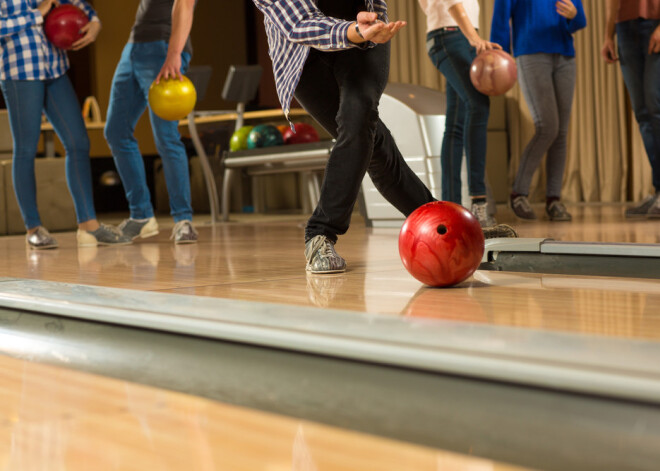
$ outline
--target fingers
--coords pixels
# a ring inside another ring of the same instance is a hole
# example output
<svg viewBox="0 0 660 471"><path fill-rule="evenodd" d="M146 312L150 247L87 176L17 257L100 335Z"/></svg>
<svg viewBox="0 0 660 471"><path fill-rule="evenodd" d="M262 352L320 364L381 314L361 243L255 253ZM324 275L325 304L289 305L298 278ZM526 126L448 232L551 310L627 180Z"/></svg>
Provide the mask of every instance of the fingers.
<svg viewBox="0 0 660 471"><path fill-rule="evenodd" d="M649 43L649 47L648 52L649 55L660 53L660 40L655 41L651 40Z"/></svg>
<svg viewBox="0 0 660 471"><path fill-rule="evenodd" d="M602 47L601 54L606 63L611 64L617 61L618 59L614 50L612 46L608 44Z"/></svg>
<svg viewBox="0 0 660 471"><path fill-rule="evenodd" d="M377 14L373 12L369 12L363 11L364 12L359 12L357 16L357 22L363 24L370 24L375 22L378 18Z"/></svg>
<svg viewBox="0 0 660 471"><path fill-rule="evenodd" d="M378 22L368 28L364 33L365 39L379 44L386 43L394 37L400 29L404 27L407 23L403 21L395 21L397 22L388 23Z"/></svg>

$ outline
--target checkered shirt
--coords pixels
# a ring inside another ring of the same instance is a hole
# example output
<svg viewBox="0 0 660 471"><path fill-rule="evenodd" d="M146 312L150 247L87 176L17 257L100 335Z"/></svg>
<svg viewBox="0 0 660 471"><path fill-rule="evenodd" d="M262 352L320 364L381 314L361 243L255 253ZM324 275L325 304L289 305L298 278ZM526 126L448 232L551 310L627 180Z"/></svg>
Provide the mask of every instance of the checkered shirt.
<svg viewBox="0 0 660 471"><path fill-rule="evenodd" d="M326 16L318 10L315 0L252 0L258 9L264 14L264 21L269 43L269 52L272 62L277 91L284 113L288 116L292 97L300 79L310 48L328 51L343 50L359 46L347 40L347 32L352 22ZM385 0L365 0L365 8L369 11L378 13L381 20L387 22L387 6Z"/></svg>
<svg viewBox="0 0 660 471"><path fill-rule="evenodd" d="M0 80L42 80L56 78L64 74L69 69L69 63L66 51L56 48L46 39L43 28L43 18L37 7L41 0L0 0L0 53L1 57ZM82 0L59 0L62 4L69 3L79 7L84 11L90 20L99 21L93 8Z"/></svg>

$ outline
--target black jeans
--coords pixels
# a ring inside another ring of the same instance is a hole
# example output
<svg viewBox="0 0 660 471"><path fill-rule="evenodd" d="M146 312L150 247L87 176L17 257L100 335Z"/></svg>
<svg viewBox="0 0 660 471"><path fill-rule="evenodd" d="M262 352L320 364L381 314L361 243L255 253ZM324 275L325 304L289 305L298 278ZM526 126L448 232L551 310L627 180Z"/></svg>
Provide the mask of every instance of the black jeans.
<svg viewBox="0 0 660 471"><path fill-rule="evenodd" d="M387 83L389 71L389 43L369 49L352 49L334 52L323 52L312 49L305 65L295 96L305 109L336 141L327 164L319 202L306 227L305 241L317 235L324 235L333 241L347 231L363 178L367 171L378 190L389 202L406 216L423 204L435 200L430 192L405 162L389 131L379 118L378 111L379 100Z"/></svg>

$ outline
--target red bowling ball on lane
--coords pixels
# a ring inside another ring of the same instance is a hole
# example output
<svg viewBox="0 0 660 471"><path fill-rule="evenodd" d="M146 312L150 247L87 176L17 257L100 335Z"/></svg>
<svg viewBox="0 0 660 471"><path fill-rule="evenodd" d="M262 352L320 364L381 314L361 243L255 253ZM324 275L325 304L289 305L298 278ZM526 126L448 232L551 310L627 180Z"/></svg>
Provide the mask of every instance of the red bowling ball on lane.
<svg viewBox="0 0 660 471"><path fill-rule="evenodd" d="M484 251L485 242L483 232L477 220L470 211L458 204L442 201L435 201L423 205L408 216L399 234L399 252L404 266L413 277L425 284L435 287L446 287L460 283L473 274L480 264Z"/></svg>

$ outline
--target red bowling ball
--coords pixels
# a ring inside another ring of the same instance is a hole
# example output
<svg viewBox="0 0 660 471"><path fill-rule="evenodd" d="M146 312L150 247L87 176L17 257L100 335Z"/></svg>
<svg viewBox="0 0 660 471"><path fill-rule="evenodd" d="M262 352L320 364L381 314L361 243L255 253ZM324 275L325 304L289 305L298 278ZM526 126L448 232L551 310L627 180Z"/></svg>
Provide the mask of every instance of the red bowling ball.
<svg viewBox="0 0 660 471"><path fill-rule="evenodd" d="M316 130L312 125L305 123L294 123L295 133L293 131L290 127L283 132L283 136L285 144L297 144L317 142L319 141L319 136Z"/></svg>
<svg viewBox="0 0 660 471"><path fill-rule="evenodd" d="M495 49L482 51L473 61L470 70L470 79L475 88L485 95L494 96L504 94L513 87L517 79L517 67L514 59L507 53L501 50Z"/></svg>
<svg viewBox="0 0 660 471"><path fill-rule="evenodd" d="M49 41L57 47L61 49L70 49L73 43L82 37L81 28L87 24L89 20L86 14L79 8L71 4L63 4L52 9L45 18L44 27L44 31Z"/></svg>
<svg viewBox="0 0 660 471"><path fill-rule="evenodd" d="M424 204L407 217L399 236L399 251L403 264L410 274L418 280L430 286L438 287L451 286L462 282L474 273L480 264L484 251L485 242L483 233L479 223L472 213L458 204L442 201L438 201Z"/></svg>

